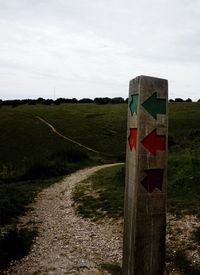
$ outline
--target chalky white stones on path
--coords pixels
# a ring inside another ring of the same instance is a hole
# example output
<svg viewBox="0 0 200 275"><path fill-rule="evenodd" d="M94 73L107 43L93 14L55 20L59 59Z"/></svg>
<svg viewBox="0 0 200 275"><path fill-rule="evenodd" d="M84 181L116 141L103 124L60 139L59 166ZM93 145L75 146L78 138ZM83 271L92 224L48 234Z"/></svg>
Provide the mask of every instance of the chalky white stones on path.
<svg viewBox="0 0 200 275"><path fill-rule="evenodd" d="M80 183L92 174L103 168L110 167L116 165L111 164L94 167L81 170L68 176L61 181L45 189L40 193L35 201L31 206L32 210L27 212L26 216L21 218L21 225L32 222L38 227L38 235L32 248L29 254L20 261L13 264L5 274L18 274L22 275L37 274L49 274L53 275L72 274L109 274L102 270L99 264L107 262L121 264L122 252L122 240L123 228L121 219L119 222L107 220L103 223L95 223L77 216L72 205L71 193L76 184Z"/></svg>

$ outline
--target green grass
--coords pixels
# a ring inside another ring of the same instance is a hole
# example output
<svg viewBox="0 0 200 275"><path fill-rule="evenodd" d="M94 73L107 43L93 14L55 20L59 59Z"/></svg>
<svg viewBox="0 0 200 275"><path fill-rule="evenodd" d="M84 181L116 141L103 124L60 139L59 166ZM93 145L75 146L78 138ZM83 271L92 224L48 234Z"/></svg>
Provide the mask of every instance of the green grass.
<svg viewBox="0 0 200 275"><path fill-rule="evenodd" d="M93 149L106 154L110 154L114 156L110 161L119 160L123 160L125 156L127 118L127 104L106 105L86 104L62 104L58 106L46 106L37 104L36 106L25 105L14 108L6 106L0 108L0 173L0 177L7 177L11 178L23 175L28 169L40 160L45 163L54 156L64 151L67 152L71 150L77 151L81 151L90 156L90 164L93 158L97 159L108 160L107 156L103 155L91 157L89 152L61 138L51 131L49 127L37 119L36 116L40 116L54 125L59 132ZM171 144L181 151L187 148L192 148L199 151L198 147L200 140L200 103L169 103L169 139Z"/></svg>
<svg viewBox="0 0 200 275"><path fill-rule="evenodd" d="M76 203L77 212L84 217L95 219L105 218L105 216L117 218L116 217L123 217L124 187L125 170L124 166L115 166L117 167L112 167L101 170L93 175L87 181L75 188L73 198ZM191 214L200 215L199 200L200 202L200 185L198 173L199 173L199 164L195 168L193 158L195 158L192 153L184 155L179 155L180 159L178 162L178 156L172 153L169 159L169 169L168 192L167 205L168 203L168 211L179 216L186 214Z"/></svg>
<svg viewBox="0 0 200 275"><path fill-rule="evenodd" d="M200 164L200 160L198 150L197 151L189 149L179 150L181 149L174 149L170 151L169 158L168 186L168 212L174 213L178 215L187 214L191 214L200 215L199 203L200 199L200 169L199 171Z"/></svg>
<svg viewBox="0 0 200 275"><path fill-rule="evenodd" d="M14 179L22 177L31 169L36 166L45 165L50 172L50 177L55 176L55 171L58 170L57 174L63 174L63 166L66 169L71 166L75 162L87 162L90 157L87 151L75 145L70 143L56 135L50 130L48 126L39 121L35 116L37 108L33 106L22 106L17 108L3 107L0 110L1 114L0 125L1 130L0 135L0 179ZM52 170L54 170L54 175L52 175ZM73 160L71 156L75 156ZM45 113L45 108L42 109Z"/></svg>
<svg viewBox="0 0 200 275"><path fill-rule="evenodd" d="M0 213L1 225L12 222L16 222L18 216L26 211L27 204L32 201L39 190L53 182L53 177L70 173L82 167L103 163L124 160L125 154L127 124L126 120L128 108L126 104L107 105L85 104L62 104L58 106L25 105L14 108L6 106L0 108ZM200 125L200 103L182 103L169 103L169 145L168 206L169 211L178 215L187 214L200 214L199 204L200 198ZM117 218L123 215L124 171L121 166L98 172L91 180L93 184L79 187L74 194L78 212L93 219L99 219L106 216ZM52 124L60 132L68 137L102 153L103 154L95 154L63 139L51 131L48 126L39 121L35 116L40 116Z"/></svg>
<svg viewBox="0 0 200 275"><path fill-rule="evenodd" d="M4 183L0 184L0 226L11 223L15 223L18 216L24 214L24 213L27 209L27 205L32 202L38 192L52 184L61 179L61 177L57 178L54 178L46 180L36 180L20 182L9 183L9 184Z"/></svg>
<svg viewBox="0 0 200 275"><path fill-rule="evenodd" d="M28 210L27 205L33 201L38 192L56 182L62 178L60 177L50 179L30 180L22 182L2 183L0 185L0 229L3 228L0 231L0 275L2 270L6 268L12 260L18 260L25 256L28 253L31 246L34 238L37 234L37 229L29 230L31 229L26 228L19 230L16 227L17 221L19 216L24 214ZM6 230L5 234L3 232Z"/></svg>
<svg viewBox="0 0 200 275"><path fill-rule="evenodd" d="M182 147L187 146L191 146L193 142L195 139L199 140L200 138L200 103L188 103L184 102L186 103L170 103L169 106L169 135L172 136L176 144L177 145Z"/></svg>
<svg viewBox="0 0 200 275"><path fill-rule="evenodd" d="M58 106L49 106L39 105L33 106L25 105L14 108L6 106L0 108L0 163L0 178L15 178L20 177L33 166L39 162L52 167L52 162L57 167L62 165L68 166L69 160L65 158L71 150L74 154L80 152L86 156L86 162L95 163L99 161L112 161L117 158L119 159L124 157L125 153L126 125L126 114L127 104L103 106L92 104L63 104ZM75 140L93 149L109 155L114 155L113 159L101 154L100 155L92 154L79 146L65 140L53 133L50 128L39 120L36 116L40 116L54 125L58 131L70 138ZM63 154L62 160L54 157ZM81 158L81 163L84 161Z"/></svg>
<svg viewBox="0 0 200 275"><path fill-rule="evenodd" d="M58 106L53 105L51 106L37 105L33 106L27 105L20 106L16 108L8 107L0 107L0 114L0 182L15 183L10 186L15 186L16 181L33 180L49 178L70 173L80 168L98 163L113 162L125 156L126 136L126 124L127 104L106 105L86 104L62 104ZM198 214L199 188L200 171L198 167L200 163L200 103L171 103L169 106L169 137L170 141L169 160L168 205L169 211L179 214L181 212L193 212ZM61 138L51 131L49 127L37 119L36 116L41 116L52 124L63 134L83 144L106 154L112 154L116 156L109 159L107 155L99 154L94 154L84 149ZM2 189L7 185L2 184Z"/></svg>
<svg viewBox="0 0 200 275"><path fill-rule="evenodd" d="M188 214L193 214L200 215L199 203L200 199L200 123L200 103L194 103L190 104L186 103L181 104L173 103L169 105L169 138L171 145L169 151L168 170L168 211L177 215Z"/></svg>
<svg viewBox="0 0 200 275"><path fill-rule="evenodd" d="M47 108L46 112L44 112L43 107L37 110L37 114L38 114L47 120L54 125L59 131L77 141L98 151L103 152L107 154L112 154L117 156L124 155L125 149L126 132L126 128L127 104L118 104L114 105L110 104L106 105L86 104L78 104L75 106L72 104L62 104L64 105Z"/></svg>
<svg viewBox="0 0 200 275"><path fill-rule="evenodd" d="M1 116L0 121L1 132L0 133L0 149L1 153L0 160L0 171L2 170L2 166L7 167L3 170L14 171L13 174L18 173L20 167L24 167L27 163L34 162L38 159L45 159L55 152L72 147L80 150L81 148L76 146L57 136L50 130L48 126L39 121L35 116L40 116L54 125L59 132L79 142L96 150L109 154L117 155L124 154L125 149L126 129L126 114L127 104L117 105L107 105L103 106L92 104L63 104L58 106L45 106L41 105L31 106L26 105L15 108L9 107L0 107Z"/></svg>
<svg viewBox="0 0 200 275"><path fill-rule="evenodd" d="M82 184L76 187L73 193L73 199L76 205L76 211L84 217L87 218L91 218L92 220L96 220L101 219L105 217L116 218L123 216L124 198L124 176L125 178L124 170L124 166L120 165L118 166L104 169L99 171L92 176L88 179Z"/></svg>
<svg viewBox="0 0 200 275"><path fill-rule="evenodd" d="M119 118L125 120L124 116L121 117L121 107L117 110L116 106L110 105L110 108L103 108L94 104L92 105L78 104L76 105L65 104L58 106L47 106L41 105L31 106L26 105L15 108L7 106L0 108L0 209L0 227L10 223L15 224L19 215L21 215L27 210L27 206L41 189L56 181L55 177L68 174L81 168L97 164L115 161L117 158L121 158L121 151L114 149L117 145L116 136L120 135L121 124L117 125L116 123ZM40 116L51 123L64 135L96 150L102 151L102 154L95 154L81 147L63 139L51 131L49 127L41 122L36 116ZM11 260L13 255L6 254L6 257L1 250L0 257L6 262ZM109 138L113 143L112 151L109 148ZM115 123L108 128L106 127L114 121ZM115 155L113 158L106 155ZM118 111L118 119L115 115ZM9 235L4 237L9 239Z"/></svg>

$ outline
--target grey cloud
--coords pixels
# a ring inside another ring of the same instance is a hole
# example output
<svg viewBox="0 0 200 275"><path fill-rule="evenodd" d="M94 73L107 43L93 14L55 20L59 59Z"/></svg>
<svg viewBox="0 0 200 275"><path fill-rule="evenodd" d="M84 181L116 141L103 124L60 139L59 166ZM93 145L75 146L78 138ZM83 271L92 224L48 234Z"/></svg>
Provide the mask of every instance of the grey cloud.
<svg viewBox="0 0 200 275"><path fill-rule="evenodd" d="M77 94L77 97L85 96L94 93L101 94L103 88L105 92L122 94L126 98L128 78L141 74L150 74L172 79L171 88L175 93L182 90L184 95L186 90L184 85L193 82L191 89L196 90L198 83L192 79L197 73L200 60L199 52L200 14L200 3L196 1L179 0L171 1L163 0L139 1L104 0L100 1L88 0L83 1L77 0L72 1L60 0L0 0L0 72L4 77L4 87L13 91L13 98L22 93L30 87L30 96L34 97L36 88L45 98L44 90L51 90L53 85L60 86L64 97L65 90L73 89L68 94ZM27 77L26 85L19 86L18 83L22 83L23 72ZM5 79L5 72L11 76ZM194 92L194 98L197 98L198 94ZM186 72L189 76L186 80L185 76ZM81 82L84 86L80 89Z"/></svg>

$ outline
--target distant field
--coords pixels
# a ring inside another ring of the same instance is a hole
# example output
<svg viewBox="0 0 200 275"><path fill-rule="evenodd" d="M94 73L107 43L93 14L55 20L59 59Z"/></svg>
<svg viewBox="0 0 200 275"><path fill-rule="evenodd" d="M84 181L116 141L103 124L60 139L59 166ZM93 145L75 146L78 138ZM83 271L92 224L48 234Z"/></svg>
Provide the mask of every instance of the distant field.
<svg viewBox="0 0 200 275"><path fill-rule="evenodd" d="M180 144L180 146L184 144L187 145L191 146L193 142L200 139L200 102L196 103L189 103L183 102L185 103L170 103L169 106L169 136L173 137L177 145Z"/></svg>
<svg viewBox="0 0 200 275"><path fill-rule="evenodd" d="M64 154L63 158L67 158L68 151L81 151L88 155L89 152L55 135L48 126L39 121L35 116L40 116L54 125L58 131L70 138L96 150L119 157L124 154L125 150L126 128L126 113L127 105L123 104L119 105L106 105L102 106L93 104L63 104L58 106L49 106L39 105L33 106L25 105L14 108L10 107L0 107L0 130L0 177L14 177L24 173L28 169L36 163L43 163L60 157Z"/></svg>
<svg viewBox="0 0 200 275"><path fill-rule="evenodd" d="M86 104L63 104L58 106L53 105L51 106L38 105L34 106L27 105L19 106L15 108L9 107L1 107L0 110L0 170L0 175L7 174L13 175L22 173L23 168L25 170L34 163L43 162L56 157L56 155L62 155L63 151L73 150L84 151L79 147L57 136L44 124L35 117L40 116L55 126L57 130L68 137L94 149L104 153L113 155L119 158L125 156L126 136L126 126L127 104L106 105ZM183 147L192 149L198 141L200 133L200 107L199 103L171 103L169 106L169 130L170 142L178 147Z"/></svg>
<svg viewBox="0 0 200 275"><path fill-rule="evenodd" d="M51 123L60 131L65 135L70 137L78 141L83 144L88 146L96 150L104 152L110 154L118 155L120 153L124 153L125 148L126 130L126 122L127 104L118 104L114 105L110 104L106 105L86 104L79 104L73 105L63 105L56 107L53 106L45 110L42 108L36 110L39 115L43 117Z"/></svg>

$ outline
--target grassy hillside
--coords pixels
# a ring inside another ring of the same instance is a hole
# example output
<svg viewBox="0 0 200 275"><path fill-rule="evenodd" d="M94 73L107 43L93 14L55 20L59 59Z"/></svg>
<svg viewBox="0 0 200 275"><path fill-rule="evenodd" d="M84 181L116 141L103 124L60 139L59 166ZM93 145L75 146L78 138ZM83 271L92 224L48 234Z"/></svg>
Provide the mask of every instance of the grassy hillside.
<svg viewBox="0 0 200 275"><path fill-rule="evenodd" d="M60 158L66 159L70 151L74 151L70 154L74 155L76 151L88 156L89 152L61 138L53 133L48 126L42 123L36 116L40 116L55 126L58 131L67 136L79 142L96 150L112 155L119 156L124 153L125 149L126 121L126 105L106 105L102 106L93 104L64 104L59 106L46 106L42 105L30 106L26 105L15 108L9 107L1 107L0 110L0 149L1 153L0 158L0 177L4 178L9 177L13 178L19 176L36 164L39 165L42 163L49 162L53 159Z"/></svg>
<svg viewBox="0 0 200 275"><path fill-rule="evenodd" d="M126 128L126 119L127 105L125 104L114 105L110 104L106 105L86 104L75 104L77 105L70 104L66 105L64 104L60 106L52 106L45 110L43 107L39 109L35 110L41 116L47 120L54 125L60 131L65 135L70 137L96 150L112 154L117 155L119 151L122 152L124 151L124 139L126 132L126 130L124 135L124 131Z"/></svg>
<svg viewBox="0 0 200 275"><path fill-rule="evenodd" d="M169 138L171 142L171 146L169 150L168 170L169 168L168 177L168 207L169 211L176 212L177 214L184 213L189 213L200 214L199 208L200 194L200 119L200 103L174 103L170 104L169 121Z"/></svg>
<svg viewBox="0 0 200 275"><path fill-rule="evenodd" d="M180 215L185 213L190 214L192 213L200 215L199 203L200 199L200 121L200 103L188 103L173 103L169 104L169 147L168 170L168 211ZM77 189L75 195L75 200L79 201L77 192L82 192L82 197L80 197L80 204L77 210L87 216L90 212L87 208L88 199L86 194L84 198L84 190ZM107 178L108 185L110 186L109 182L116 182L115 170L119 168L110 168L109 174L112 175L111 180ZM102 185L106 184L103 178L97 182L103 182ZM123 207L123 199L118 202L121 203L120 207ZM123 133L123 145L126 140ZM105 170L102 175L107 175ZM112 194L114 190L107 193ZM86 212L82 211L82 209L86 209ZM123 188L119 192L123 192ZM93 214L95 217L95 213L93 210ZM121 194L118 195L121 199ZM125 113L125 107L123 111ZM124 133L126 127L124 127ZM93 201L91 203L96 204Z"/></svg>
<svg viewBox="0 0 200 275"><path fill-rule="evenodd" d="M56 181L57 177L71 172L83 167L99 163L121 161L125 157L127 117L127 104L116 105L74 104L63 104L58 106L31 105L23 105L15 108L7 106L0 107L0 226L16 221L14 218L26 211L26 205L34 198L38 191ZM185 213L192 213L199 214L200 188L200 103L170 103L169 108L169 170L168 193L168 210L178 214ZM99 188L103 180L104 191L99 193L100 201L96 202L92 197L84 196L85 187L76 191L73 198L80 204L78 211L86 216L97 215L99 219L105 215L117 217L123 214L123 185L122 178L124 178L123 169L118 171L116 167L112 172L108 169L105 174L100 174L94 182L94 187ZM0 270L8 264L11 259L16 259L22 254L25 248L31 245L34 234L27 232L27 238L21 241L21 233L14 226L2 240L0 233L0 259ZM93 153L58 136L45 124L40 121L37 116L41 117L52 124L60 133L72 139L101 153ZM12 248L11 243L20 241L22 245L22 253L17 251L15 256L11 252ZM102 213L98 211L100 206L102 209Z"/></svg>
<svg viewBox="0 0 200 275"><path fill-rule="evenodd" d="M199 142L200 136L200 102L192 103L188 102L185 102L181 103L170 103L169 106L169 134L172 138L173 137L176 142L176 144L185 145L192 145L193 141L197 139L198 139Z"/></svg>
<svg viewBox="0 0 200 275"><path fill-rule="evenodd" d="M79 162L83 163L85 161L92 163L91 158L94 159L90 152L72 143L63 139L52 132L50 128L39 120L36 116L40 116L49 122L62 134L93 149L109 155L113 155L115 159L121 159L125 156L126 136L126 126L127 104L106 105L86 104L63 104L58 106L53 105L51 106L37 105L33 106L27 105L19 106L15 108L5 106L0 108L0 178L14 178L22 176L32 169L30 173L34 174L34 170L50 170L53 172L50 176L64 173L63 167L70 169L70 163ZM169 132L170 154L170 162L175 161L174 156L178 153L177 157L182 156L179 161L186 159L191 162L195 166L198 161L200 130L200 107L199 103L192 103L173 103L169 104ZM102 154L94 158L100 158L105 160L108 156ZM73 158L74 154L77 157Z"/></svg>

